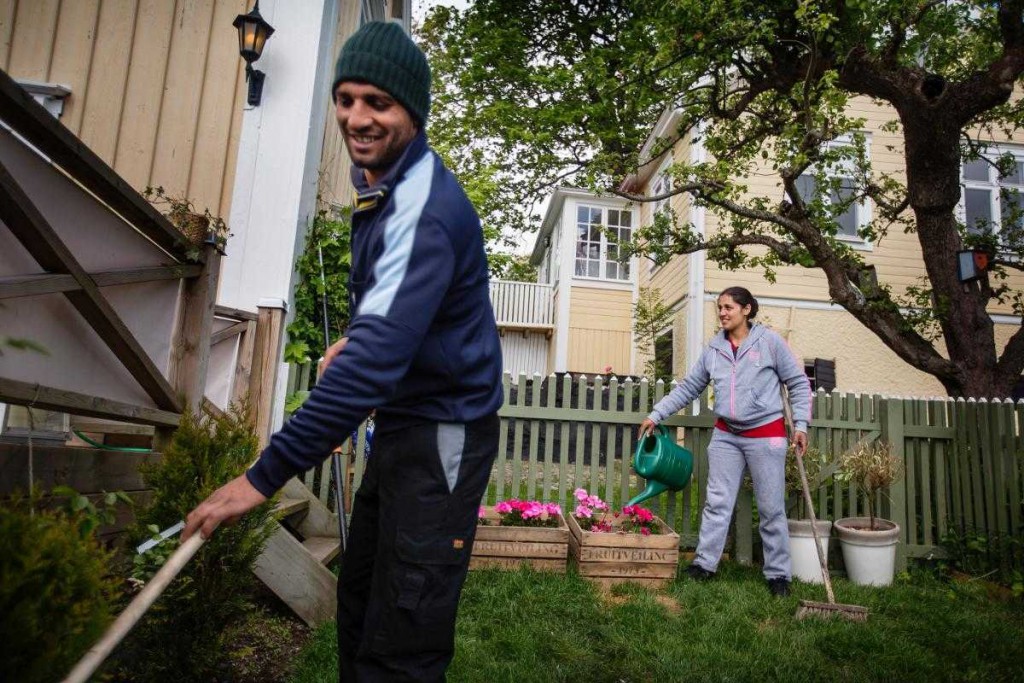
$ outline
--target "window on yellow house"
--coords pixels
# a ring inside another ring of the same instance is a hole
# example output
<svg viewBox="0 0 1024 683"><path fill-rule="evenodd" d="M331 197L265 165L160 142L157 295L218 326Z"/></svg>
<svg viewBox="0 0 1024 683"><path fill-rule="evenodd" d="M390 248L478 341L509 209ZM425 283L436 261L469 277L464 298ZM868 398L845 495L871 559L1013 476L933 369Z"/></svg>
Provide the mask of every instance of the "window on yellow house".
<svg viewBox="0 0 1024 683"><path fill-rule="evenodd" d="M619 245L627 245L632 238L631 211L596 206L578 205L577 210L577 232L575 268L574 273L576 277L589 278L618 281L631 281L629 257L623 255Z"/></svg>
<svg viewBox="0 0 1024 683"><path fill-rule="evenodd" d="M867 243L858 232L871 221L870 204L866 199L850 203L857 190L852 161L846 160L830 170L829 174L832 179L838 180L838 187L829 190L820 200L828 207L835 207L848 204L842 213L832 215L837 224L837 238L863 247L867 247ZM809 202L816 198L817 184L815 177L816 170L812 165L796 181L797 191L804 202ZM852 142L849 136L842 136L826 145L831 149L840 149L851 146Z"/></svg>
<svg viewBox="0 0 1024 683"><path fill-rule="evenodd" d="M967 162L962 165L962 195L960 214L969 232L977 234L987 231L1000 232L1005 221L1012 221L1020 228L1024 211L1024 150L1013 150L1015 158L1010 174L1001 178L996 164L998 154L986 155L986 158Z"/></svg>
<svg viewBox="0 0 1024 683"><path fill-rule="evenodd" d="M650 196L657 196L666 194L672 190L672 180L670 175L664 172L660 172L650 190ZM653 202L651 215L653 223L654 218L660 215L669 215L670 207L670 200L667 198ZM653 273L660 265L652 258L649 258L649 273ZM663 246L670 246L671 239L667 237L661 242Z"/></svg>

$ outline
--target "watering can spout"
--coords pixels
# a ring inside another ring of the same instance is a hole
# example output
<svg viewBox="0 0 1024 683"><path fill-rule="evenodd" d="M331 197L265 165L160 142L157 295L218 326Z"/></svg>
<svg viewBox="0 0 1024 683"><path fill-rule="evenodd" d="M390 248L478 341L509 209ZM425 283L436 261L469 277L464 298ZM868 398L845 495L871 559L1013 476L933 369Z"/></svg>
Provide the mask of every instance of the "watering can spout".
<svg viewBox="0 0 1024 683"><path fill-rule="evenodd" d="M631 506L637 505L650 498L655 497L668 490L668 486L660 482L653 480L648 480L645 489L637 495L632 498L626 505Z"/></svg>

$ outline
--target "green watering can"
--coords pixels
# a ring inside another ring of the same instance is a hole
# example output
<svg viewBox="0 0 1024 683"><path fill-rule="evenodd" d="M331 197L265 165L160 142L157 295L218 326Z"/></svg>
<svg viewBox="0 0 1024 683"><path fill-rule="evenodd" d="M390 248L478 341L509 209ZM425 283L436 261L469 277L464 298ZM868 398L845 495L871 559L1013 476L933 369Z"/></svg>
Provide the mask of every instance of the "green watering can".
<svg viewBox="0 0 1024 683"><path fill-rule="evenodd" d="M629 501L627 505L632 506L669 490L677 491L683 489L689 484L693 469L693 455L689 450L678 445L665 428L659 425L653 434L639 440L633 459L633 467L636 472L647 480L646 488L640 493Z"/></svg>

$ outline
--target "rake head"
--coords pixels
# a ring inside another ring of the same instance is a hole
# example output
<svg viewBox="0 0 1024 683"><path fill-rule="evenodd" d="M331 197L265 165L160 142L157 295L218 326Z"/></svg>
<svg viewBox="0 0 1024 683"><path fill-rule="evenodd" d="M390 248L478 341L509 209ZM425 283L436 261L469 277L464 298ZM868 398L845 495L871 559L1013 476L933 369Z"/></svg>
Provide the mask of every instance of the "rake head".
<svg viewBox="0 0 1024 683"><path fill-rule="evenodd" d="M853 605L834 603L827 603L801 600L795 616L798 620L809 617L826 618L837 616L856 622L867 622L869 611L866 607Z"/></svg>

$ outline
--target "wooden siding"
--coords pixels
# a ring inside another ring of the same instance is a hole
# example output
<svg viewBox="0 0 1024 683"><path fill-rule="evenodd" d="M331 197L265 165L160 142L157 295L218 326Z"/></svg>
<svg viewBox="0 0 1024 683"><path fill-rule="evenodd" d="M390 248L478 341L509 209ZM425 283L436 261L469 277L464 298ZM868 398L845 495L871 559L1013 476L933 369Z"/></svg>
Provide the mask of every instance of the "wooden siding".
<svg viewBox="0 0 1024 683"><path fill-rule="evenodd" d="M344 206L351 204L354 198L354 193L350 179L349 172L351 161L340 133L334 111L333 98L326 103L330 109L325 125L323 138L319 188L321 201ZM348 36L358 28L360 16L360 2L345 2L341 5L339 24L335 35L332 54L337 55ZM332 62L332 82L333 80L333 60Z"/></svg>
<svg viewBox="0 0 1024 683"><path fill-rule="evenodd" d="M61 121L138 190L162 185L169 194L187 196L200 208L228 217L245 90L244 65L237 51L237 34L230 23L236 15L247 11L247 0L112 0L0 0L0 67L14 78L63 84L72 92L65 101Z"/></svg>
<svg viewBox="0 0 1024 683"><path fill-rule="evenodd" d="M574 284L571 291L567 369L572 372L601 373L610 365L614 373L631 374L633 290L590 287Z"/></svg>

